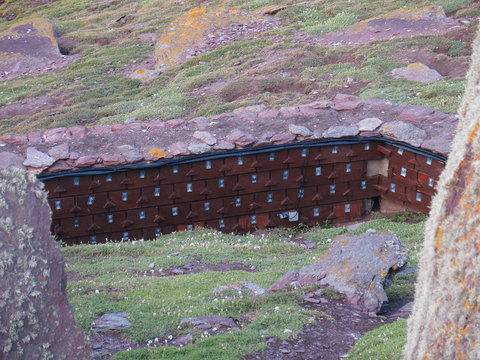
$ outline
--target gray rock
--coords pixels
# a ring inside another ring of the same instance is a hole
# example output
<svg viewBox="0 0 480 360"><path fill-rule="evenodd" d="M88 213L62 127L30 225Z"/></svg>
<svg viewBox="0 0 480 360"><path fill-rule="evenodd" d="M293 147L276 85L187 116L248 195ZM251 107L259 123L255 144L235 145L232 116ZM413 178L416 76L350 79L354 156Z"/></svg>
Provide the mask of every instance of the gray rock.
<svg viewBox="0 0 480 360"><path fill-rule="evenodd" d="M216 144L217 142L217 140L210 132L206 131L195 131L193 134L193 138L194 138L210 146L212 146Z"/></svg>
<svg viewBox="0 0 480 360"><path fill-rule="evenodd" d="M339 126L332 126L327 129L323 134L324 139L325 138L338 138L350 136L354 136L358 135L359 131L358 127L355 125L341 125Z"/></svg>
<svg viewBox="0 0 480 360"><path fill-rule="evenodd" d="M189 144L188 149L192 154L200 154L205 153L211 151L211 147L205 143L203 142L193 142Z"/></svg>
<svg viewBox="0 0 480 360"><path fill-rule="evenodd" d="M136 116L128 118L123 122L126 124L130 124L138 120L138 117Z"/></svg>
<svg viewBox="0 0 480 360"><path fill-rule="evenodd" d="M299 135L306 137L312 136L313 134L313 132L311 130L304 126L292 124L289 125L289 130L292 134Z"/></svg>
<svg viewBox="0 0 480 360"><path fill-rule="evenodd" d="M44 153L37 150L36 148L32 147L28 147L26 151L26 159L23 163L24 166L27 166L35 168L42 168L51 166L56 160L56 159Z"/></svg>
<svg viewBox="0 0 480 360"><path fill-rule="evenodd" d="M384 136L392 137L408 143L414 146L420 146L427 136L426 131L417 127L413 124L401 121L391 121L383 124L379 132Z"/></svg>
<svg viewBox="0 0 480 360"><path fill-rule="evenodd" d="M126 318L130 315L125 312L117 312L115 313L108 313L103 315L95 321L95 325L92 330L97 333L101 332L105 332L125 329L131 327L131 322Z"/></svg>
<svg viewBox="0 0 480 360"><path fill-rule="evenodd" d="M212 290L213 293L218 294L222 293L223 291L232 290L243 291L247 291L253 295L263 296L266 292L266 290L255 283L248 281L238 281L227 285L223 285L219 286Z"/></svg>
<svg viewBox="0 0 480 360"><path fill-rule="evenodd" d="M442 75L435 70L430 68L426 65L422 63L417 62L408 65L407 67L393 69L389 74L395 78L402 78L418 82L435 82L439 81L443 78Z"/></svg>
<svg viewBox="0 0 480 360"><path fill-rule="evenodd" d="M193 339L193 338L192 334L186 334L174 339L172 342L173 343L176 345L183 346L187 345L192 343Z"/></svg>
<svg viewBox="0 0 480 360"><path fill-rule="evenodd" d="M221 327L233 329L238 329L238 328L233 319L214 315L212 316L205 316L194 318L185 318L181 320L180 325L191 325L200 329L219 328Z"/></svg>
<svg viewBox="0 0 480 360"><path fill-rule="evenodd" d="M227 137L228 140L233 143L239 146L247 146L254 143L256 140L255 136L239 129L233 129Z"/></svg>
<svg viewBox="0 0 480 360"><path fill-rule="evenodd" d="M219 140L217 144L212 147L216 150L231 150L235 149L235 144L225 140Z"/></svg>
<svg viewBox="0 0 480 360"><path fill-rule="evenodd" d="M1 305L0 318L0 346L2 359L74 359L85 360L89 358L83 333L75 321L73 309L68 303L66 291L67 279L64 260L57 242L53 240L50 232L51 220L51 211L43 187L35 176L18 168L0 169L0 207L1 211L0 232L1 245L0 262L0 301Z"/></svg>
<svg viewBox="0 0 480 360"><path fill-rule="evenodd" d="M155 263L150 263L149 266L150 269L153 270L155 269Z"/></svg>
<svg viewBox="0 0 480 360"><path fill-rule="evenodd" d="M182 155L190 155L191 153L189 149L188 148L188 144L182 141L178 142L176 142L170 145L168 150L169 150L170 153L175 156Z"/></svg>
<svg viewBox="0 0 480 360"><path fill-rule="evenodd" d="M4 168L7 169L11 167L15 167L24 168L23 164L24 160L24 158L16 154L10 152L4 151L0 153L0 168Z"/></svg>
<svg viewBox="0 0 480 360"><path fill-rule="evenodd" d="M70 156L70 147L68 143L63 143L53 147L48 150L48 155L56 159L68 159Z"/></svg>
<svg viewBox="0 0 480 360"><path fill-rule="evenodd" d="M137 162L143 160L143 157L139 151L139 150L134 147L130 145L120 145L122 146L117 146L117 149L127 162L128 163L132 163Z"/></svg>
<svg viewBox="0 0 480 360"><path fill-rule="evenodd" d="M378 118L366 118L357 123L358 129L360 131L373 131L377 129L382 123L383 125L383 121Z"/></svg>
<svg viewBox="0 0 480 360"><path fill-rule="evenodd" d="M346 296L347 300L355 307L367 312L378 312L382 304L388 300L383 285L390 271L399 271L409 260L408 251L403 246L395 235L391 233L372 232L359 235L341 235L336 237L329 250L323 255L321 260L298 271L292 271L288 273L269 288L269 292L290 287L303 287L311 285L318 285L333 288Z"/></svg>

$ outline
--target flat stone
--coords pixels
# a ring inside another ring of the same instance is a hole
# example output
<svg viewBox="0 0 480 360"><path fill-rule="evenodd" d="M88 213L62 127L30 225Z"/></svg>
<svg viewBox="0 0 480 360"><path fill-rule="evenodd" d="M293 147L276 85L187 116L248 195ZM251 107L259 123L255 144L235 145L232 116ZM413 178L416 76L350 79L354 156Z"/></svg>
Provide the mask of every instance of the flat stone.
<svg viewBox="0 0 480 360"><path fill-rule="evenodd" d="M366 118L357 123L358 129L360 131L365 131L369 132L375 130L384 122L378 118Z"/></svg>
<svg viewBox="0 0 480 360"><path fill-rule="evenodd" d="M117 146L117 149L127 162L128 163L134 163L143 160L143 156L142 155L138 149L130 145L119 145L121 146Z"/></svg>
<svg viewBox="0 0 480 360"><path fill-rule="evenodd" d="M51 166L56 160L56 159L44 153L37 150L36 148L32 147L28 147L26 151L26 159L23 163L24 166L26 166L34 168L42 168Z"/></svg>
<svg viewBox="0 0 480 360"><path fill-rule="evenodd" d="M184 346L192 343L193 339L193 336L190 334L186 334L174 339L172 342L173 343L177 345L181 345Z"/></svg>
<svg viewBox="0 0 480 360"><path fill-rule="evenodd" d="M211 151L211 147L205 143L201 142L193 142L189 144L188 149L192 154L200 154L205 153Z"/></svg>
<svg viewBox="0 0 480 360"><path fill-rule="evenodd" d="M421 129L410 123L402 121L391 121L383 124L379 132L384 136L395 138L399 140L404 141L414 146L420 146L426 138L427 134L425 130Z"/></svg>
<svg viewBox="0 0 480 360"><path fill-rule="evenodd" d="M207 328L218 327L216 328L223 327L232 329L236 329L238 328L232 318L228 318L214 315L210 316L205 316L194 318L185 318L181 320L180 325L192 325L195 327Z"/></svg>
<svg viewBox="0 0 480 360"><path fill-rule="evenodd" d="M70 156L70 147L68 143L63 143L53 147L48 150L48 155L56 159L68 159Z"/></svg>
<svg viewBox="0 0 480 360"><path fill-rule="evenodd" d="M304 126L292 124L289 124L289 130L292 134L308 137L313 135L313 133L311 130Z"/></svg>
<svg viewBox="0 0 480 360"><path fill-rule="evenodd" d="M98 159L98 157L96 156L81 156L75 161L74 166L77 167L89 167L97 163Z"/></svg>
<svg viewBox="0 0 480 360"><path fill-rule="evenodd" d="M153 120L145 124L148 131L149 130L161 130L166 128L167 126L164 121L160 119L155 119L157 120Z"/></svg>
<svg viewBox="0 0 480 360"><path fill-rule="evenodd" d="M24 168L23 164L24 160L25 159L21 156L7 151L4 151L0 152L0 168L4 168L7 169L11 167L15 167Z"/></svg>
<svg viewBox="0 0 480 360"><path fill-rule="evenodd" d="M56 161L53 165L48 168L48 172L55 173L55 172L68 171L73 169L73 167L70 161L60 160L58 161Z"/></svg>
<svg viewBox="0 0 480 360"><path fill-rule="evenodd" d="M135 123L131 123L126 125L126 127L128 131L134 131L134 132L142 130L144 128L143 124L136 122Z"/></svg>
<svg viewBox="0 0 480 360"><path fill-rule="evenodd" d="M161 71L148 69L141 68L135 70L128 75L131 79L139 80L143 83L146 83L151 81L158 77Z"/></svg>
<svg viewBox="0 0 480 360"><path fill-rule="evenodd" d="M398 116L398 120L412 122L417 123L422 120L429 117L435 113L435 109L430 107L426 107L415 105L409 105L404 108Z"/></svg>
<svg viewBox="0 0 480 360"><path fill-rule="evenodd" d="M416 63L412 63L405 67L393 69L389 74L395 78L403 78L412 81L425 83L426 82L437 82L443 79L442 75L435 70L430 68L426 65L417 61Z"/></svg>
<svg viewBox="0 0 480 360"><path fill-rule="evenodd" d="M6 135L1 138L0 139L3 142L7 144L16 145L23 145L27 144L28 140L28 136L24 134L14 134L10 135Z"/></svg>
<svg viewBox="0 0 480 360"><path fill-rule="evenodd" d="M214 150L231 150L235 149L235 144L225 140L219 140L216 145L213 146Z"/></svg>
<svg viewBox="0 0 480 360"><path fill-rule="evenodd" d="M236 145L244 147L254 143L256 141L256 137L242 130L238 129L233 129L227 137L228 140Z"/></svg>
<svg viewBox="0 0 480 360"><path fill-rule="evenodd" d="M178 128L186 124L186 120L182 119L171 119L173 120L168 120L166 123L169 127L174 128Z"/></svg>
<svg viewBox="0 0 480 360"><path fill-rule="evenodd" d="M293 282L297 288L315 285L325 287L330 287L345 295L352 306L366 312L378 312L384 302L388 300L383 286L388 274L400 270L409 260L408 252L394 234L374 231L359 235L342 234L336 237L328 251L317 262L298 271L291 271L271 286L268 291L275 291L293 286Z"/></svg>
<svg viewBox="0 0 480 360"><path fill-rule="evenodd" d="M212 146L216 144L217 142L217 140L210 132L206 131L198 131L198 130L193 133L193 138L194 138L208 145Z"/></svg>
<svg viewBox="0 0 480 360"><path fill-rule="evenodd" d="M47 143L54 143L59 142L64 140L66 136L66 128L62 127L61 128L57 128L49 130L46 130L43 134L43 140Z"/></svg>
<svg viewBox="0 0 480 360"><path fill-rule="evenodd" d="M108 313L103 315L96 320L95 319L95 324L92 330L97 333L101 332L116 331L129 328L131 326L131 322L127 318L130 314L123 312L119 312L115 313Z"/></svg>
<svg viewBox="0 0 480 360"><path fill-rule="evenodd" d="M124 120L125 125L126 124L130 124L138 120L138 117L136 116L132 116L134 117L130 117Z"/></svg>
<svg viewBox="0 0 480 360"><path fill-rule="evenodd" d="M323 134L324 139L325 138L338 138L358 135L359 131L358 127L355 125L342 125L338 126L332 126L326 130Z"/></svg>
<svg viewBox="0 0 480 360"><path fill-rule="evenodd" d="M258 117L261 119L274 119L280 116L280 112L278 110L274 109L266 109L258 114Z"/></svg>
<svg viewBox="0 0 480 360"><path fill-rule="evenodd" d="M206 117L198 117L191 119L189 122L195 125L195 127L199 130L205 130L210 124L210 120Z"/></svg>
<svg viewBox="0 0 480 360"><path fill-rule="evenodd" d="M453 144L454 133L443 136L438 136L429 138L424 141L421 145L422 148L436 152L444 155L448 155L450 153L452 144Z"/></svg>
<svg viewBox="0 0 480 360"><path fill-rule="evenodd" d="M18 168L0 169L0 185L2 208L1 212L0 233L2 256L0 256L0 292L2 300L0 318L3 330L0 336L1 359L72 359L85 360L90 359L85 340L85 336L75 320L73 308L69 305L66 292L67 280L65 264L59 245L53 238L50 231L51 221L51 210L41 183L31 174Z"/></svg>
<svg viewBox="0 0 480 360"><path fill-rule="evenodd" d="M305 104L303 105L298 106L299 112L300 110L301 115L308 116L313 116L319 113L323 109L315 107L310 104Z"/></svg>
<svg viewBox="0 0 480 360"><path fill-rule="evenodd" d="M353 110L359 108L362 104L362 102L352 101L344 100L346 101L343 101L335 103L334 108L334 109L338 111Z"/></svg>
<svg viewBox="0 0 480 360"><path fill-rule="evenodd" d="M112 128L111 130L110 126L102 125L93 125L91 129L94 134L97 135L102 135L111 134L112 132Z"/></svg>
<svg viewBox="0 0 480 360"><path fill-rule="evenodd" d="M105 166L117 166L126 164L127 162L124 156L120 154L104 154L99 156L102 160L102 164Z"/></svg>
<svg viewBox="0 0 480 360"><path fill-rule="evenodd" d="M298 107L294 106L288 106L286 107L282 107L279 111L281 116L285 118L289 118L301 115L300 114Z"/></svg>
<svg viewBox="0 0 480 360"><path fill-rule="evenodd" d="M188 150L188 145L186 142L180 141L181 142L176 142L170 145L168 149L168 150L173 156L186 155L190 155L191 153L189 149Z"/></svg>
<svg viewBox="0 0 480 360"><path fill-rule="evenodd" d="M316 109L325 109L329 108L333 106L333 104L331 101L327 100L321 100L305 105Z"/></svg>
<svg viewBox="0 0 480 360"><path fill-rule="evenodd" d="M67 128L66 133L67 137L71 138L78 139L85 137L87 133L87 129L85 126L77 125L79 126L75 126Z"/></svg>
<svg viewBox="0 0 480 360"><path fill-rule="evenodd" d="M267 106L263 104L258 104L260 105L251 105L243 108L243 111L252 113L257 114L262 112L266 110L267 108Z"/></svg>
<svg viewBox="0 0 480 360"><path fill-rule="evenodd" d="M242 291L246 291L253 295L261 296L265 295L266 291L264 288L253 282L249 281L239 281L226 285L222 285L217 287L212 290L213 293L218 295L225 291L230 290Z"/></svg>
<svg viewBox="0 0 480 360"><path fill-rule="evenodd" d="M28 141L29 145L37 145L42 143L43 141L43 136L42 138L43 133L39 131L37 131L28 134Z"/></svg>
<svg viewBox="0 0 480 360"><path fill-rule="evenodd" d="M296 136L290 132L282 132L284 133L280 133L276 134L270 138L270 141L275 144L284 144L292 142L295 140Z"/></svg>
<svg viewBox="0 0 480 360"><path fill-rule="evenodd" d="M303 301L308 302L314 304L319 304L321 301L318 299L310 297L307 297L303 299L305 300Z"/></svg>
<svg viewBox="0 0 480 360"><path fill-rule="evenodd" d="M126 125L124 124L112 124L110 127L113 132L122 132L127 130L128 129Z"/></svg>

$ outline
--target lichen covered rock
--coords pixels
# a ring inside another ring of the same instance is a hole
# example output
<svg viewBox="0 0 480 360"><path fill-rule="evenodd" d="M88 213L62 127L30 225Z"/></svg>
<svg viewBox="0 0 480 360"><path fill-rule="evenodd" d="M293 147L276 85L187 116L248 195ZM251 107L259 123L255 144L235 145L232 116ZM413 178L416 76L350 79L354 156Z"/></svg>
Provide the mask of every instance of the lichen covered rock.
<svg viewBox="0 0 480 360"><path fill-rule="evenodd" d="M336 237L329 250L315 263L298 271L291 271L271 286L268 290L273 291L288 288L300 288L312 285L318 285L332 288L345 295L348 301L355 307L368 312L378 312L382 304L388 300L383 285L388 275L392 274L401 269L409 260L408 252L393 233L368 232L361 235L353 235L345 234Z"/></svg>
<svg viewBox="0 0 480 360"><path fill-rule="evenodd" d="M58 245L50 235L51 213L43 187L33 175L18 168L0 169L0 358L12 360L23 359L27 360L44 359L89 359L85 344L84 335L75 321L72 309L67 301L65 264Z"/></svg>

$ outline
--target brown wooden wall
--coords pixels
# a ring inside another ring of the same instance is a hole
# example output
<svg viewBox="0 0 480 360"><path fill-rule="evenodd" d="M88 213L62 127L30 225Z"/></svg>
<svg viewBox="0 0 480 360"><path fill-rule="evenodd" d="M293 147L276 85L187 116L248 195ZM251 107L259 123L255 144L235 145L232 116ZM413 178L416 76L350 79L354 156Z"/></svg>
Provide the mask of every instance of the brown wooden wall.
<svg viewBox="0 0 480 360"><path fill-rule="evenodd" d="M53 214L52 233L67 244L90 243L139 239L152 239L157 235L200 227L214 228L227 232L244 232L259 228L321 223L326 220L343 221L361 218L369 209L370 200L377 197L393 200L418 211L427 212L440 173L444 165L442 161L395 146L376 141L347 144L319 144L315 146L298 144L296 148L273 148L222 157L207 157L182 163L161 164L155 167L113 171L95 175L75 174L44 180ZM368 162L389 159L388 176L374 174L367 176Z"/></svg>

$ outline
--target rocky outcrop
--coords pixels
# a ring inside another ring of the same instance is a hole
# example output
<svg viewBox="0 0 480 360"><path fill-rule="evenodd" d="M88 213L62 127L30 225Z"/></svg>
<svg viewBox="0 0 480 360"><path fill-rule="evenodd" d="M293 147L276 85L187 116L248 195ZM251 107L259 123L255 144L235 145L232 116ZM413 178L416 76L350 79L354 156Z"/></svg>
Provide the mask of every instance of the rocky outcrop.
<svg viewBox="0 0 480 360"><path fill-rule="evenodd" d="M51 213L43 187L33 175L17 168L6 170L0 168L0 255L0 358L12 360L23 359L27 360L44 359L89 359L85 344L84 335L75 321L73 310L68 303L66 292L66 280L65 264L58 245L50 234Z"/></svg>
<svg viewBox="0 0 480 360"><path fill-rule="evenodd" d="M360 235L341 235L336 238L327 252L317 262L298 271L291 271L270 287L268 291L275 291L288 288L300 288L311 285L316 285L333 288L346 296L347 300L355 307L368 312L378 312L382 304L388 300L383 285L388 275L402 268L409 260L408 251L403 246L395 235L391 233L382 233L373 231Z"/></svg>
<svg viewBox="0 0 480 360"><path fill-rule="evenodd" d="M10 159L3 163L22 163L31 173L56 172L91 167L97 168L149 162L158 160L204 153L289 143L315 141L321 139L349 137L365 138L374 136L395 139L423 149L444 155L448 154L457 122L457 116L445 114L428 107L396 104L376 99L359 101L355 96L338 94L333 102L317 102L278 109L270 109L263 106L249 106L227 114L191 119L174 119L165 122L157 119L146 123L134 122L127 124L80 126L53 129L29 134L6 135L0 138L0 146L4 155Z"/></svg>

